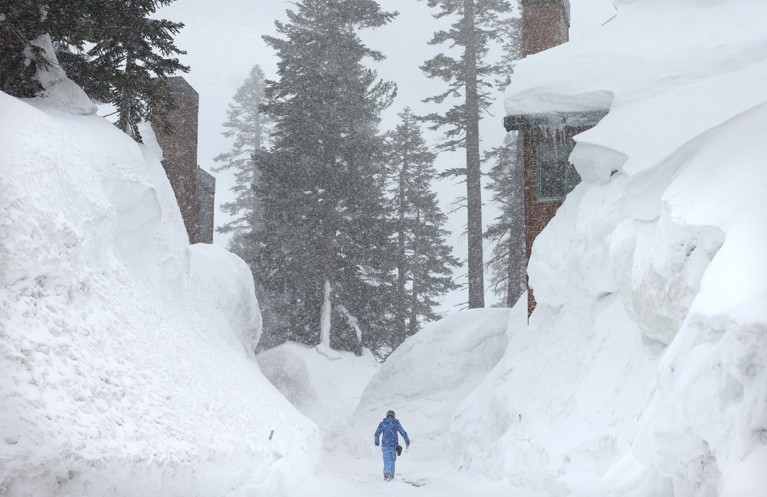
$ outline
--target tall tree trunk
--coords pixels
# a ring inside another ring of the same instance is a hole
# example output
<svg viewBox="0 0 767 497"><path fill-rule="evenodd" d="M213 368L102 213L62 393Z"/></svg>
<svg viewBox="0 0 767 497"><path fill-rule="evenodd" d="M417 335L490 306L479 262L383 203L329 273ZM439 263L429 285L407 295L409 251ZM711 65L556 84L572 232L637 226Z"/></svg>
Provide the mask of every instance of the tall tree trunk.
<svg viewBox="0 0 767 497"><path fill-rule="evenodd" d="M330 306L329 327L329 336L332 337L336 330L336 315L335 311L336 303L336 234L338 225L335 197L334 192L329 191L326 198L325 219L325 228L323 232L323 279L326 285L329 285L329 292L328 301Z"/></svg>
<svg viewBox="0 0 767 497"><path fill-rule="evenodd" d="M416 217L414 237L414 251L413 258L411 308L411 312L408 330L409 336L413 335L417 332L418 322L418 313L419 279L420 275L418 258L419 257L421 228L420 215L420 208L416 209Z"/></svg>
<svg viewBox="0 0 767 497"><path fill-rule="evenodd" d="M516 265L513 259L515 238L512 230L507 240L508 248L508 259L509 257L506 274L507 281L506 294L506 307L512 308L518 296L515 297L517 288L516 273Z"/></svg>
<svg viewBox="0 0 767 497"><path fill-rule="evenodd" d="M336 133L330 133L331 138L325 141L323 158L326 169L323 178L324 189L323 200L323 223L322 258L323 278L325 285L329 285L329 293L327 300L330 306L329 325L329 331L330 343L333 343L334 334L337 328L336 307L336 277L337 263L336 259L337 245L337 234L339 223L337 205L336 157L340 146L340 139ZM335 118L335 112L330 113ZM327 305L323 302L323 308Z"/></svg>
<svg viewBox="0 0 767 497"><path fill-rule="evenodd" d="M464 26L466 43L464 60L466 76L466 148L467 170L467 218L469 303L469 308L479 308L484 307L484 282L483 273L484 269L483 254L481 182L479 139L479 99L477 85L477 57L475 43L474 6L474 0L464 0L464 11L465 21Z"/></svg>
<svg viewBox="0 0 767 497"><path fill-rule="evenodd" d="M134 137L133 129L131 124L132 116L131 112L132 106L132 97L131 93L127 88L123 88L123 91L120 104L118 110L119 115L118 120L119 128L123 130L129 136ZM134 64L134 59L130 51L130 47L126 47L127 51L124 74L129 78Z"/></svg>
<svg viewBox="0 0 767 497"><path fill-rule="evenodd" d="M406 284L406 277L405 216L406 201L405 197L406 193L406 176L409 160L407 147L403 154L403 163L400 171L399 180L399 214L398 218L399 222L398 230L397 295L396 303L397 307L397 333L403 336L406 330L407 298L405 286Z"/></svg>

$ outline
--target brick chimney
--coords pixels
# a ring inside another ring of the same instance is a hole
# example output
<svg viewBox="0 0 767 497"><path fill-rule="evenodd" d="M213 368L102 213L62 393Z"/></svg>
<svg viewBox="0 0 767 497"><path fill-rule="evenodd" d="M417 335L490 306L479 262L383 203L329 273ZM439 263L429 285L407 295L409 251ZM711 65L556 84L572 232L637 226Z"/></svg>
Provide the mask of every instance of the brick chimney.
<svg viewBox="0 0 767 497"><path fill-rule="evenodd" d="M531 55L566 42L569 38L568 34L569 30L570 10L569 0L522 0L523 36L523 56Z"/></svg>
<svg viewBox="0 0 767 497"><path fill-rule="evenodd" d="M190 243L212 243L215 178L200 168L197 161L199 96L192 86L181 76L167 78L167 86L178 107L168 112L167 118L173 128L169 134L164 133L155 125L155 134L164 156L162 162L178 203L187 232Z"/></svg>

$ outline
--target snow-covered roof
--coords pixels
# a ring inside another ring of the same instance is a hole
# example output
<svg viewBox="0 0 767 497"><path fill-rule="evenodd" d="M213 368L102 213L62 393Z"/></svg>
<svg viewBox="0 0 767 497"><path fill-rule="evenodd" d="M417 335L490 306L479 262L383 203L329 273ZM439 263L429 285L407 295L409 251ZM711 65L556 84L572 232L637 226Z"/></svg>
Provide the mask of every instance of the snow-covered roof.
<svg viewBox="0 0 767 497"><path fill-rule="evenodd" d="M525 116L551 113L558 114L609 111L603 122L609 121L608 126L599 126L579 136L579 140L627 155L626 171L641 167L632 163L632 158L643 155L640 151L651 149L651 159L658 159L671 153L680 143L684 143L767 100L762 84L767 78L767 33L764 29L764 21L767 17L767 2L760 0L678 0L671 2L660 0L615 1L617 13L601 26L571 41L519 61L505 96L505 109L508 116ZM608 130L622 130L614 134Z"/></svg>
<svg viewBox="0 0 767 497"><path fill-rule="evenodd" d="M519 61L505 98L506 110L509 115L590 110L610 107L615 96L639 98L671 85L678 88L701 75L717 73L719 68L736 71L764 58L764 19L767 14L767 4L759 0L682 0L671 2L656 0L641 0L630 2L618 0L616 4L617 14L590 34Z"/></svg>
<svg viewBox="0 0 767 497"><path fill-rule="evenodd" d="M593 111L571 112L554 112L535 114L526 114L505 116L503 123L506 131L519 130L536 127L543 128L553 128L560 129L564 127L572 127L574 128L594 125L606 115L607 110L591 110Z"/></svg>

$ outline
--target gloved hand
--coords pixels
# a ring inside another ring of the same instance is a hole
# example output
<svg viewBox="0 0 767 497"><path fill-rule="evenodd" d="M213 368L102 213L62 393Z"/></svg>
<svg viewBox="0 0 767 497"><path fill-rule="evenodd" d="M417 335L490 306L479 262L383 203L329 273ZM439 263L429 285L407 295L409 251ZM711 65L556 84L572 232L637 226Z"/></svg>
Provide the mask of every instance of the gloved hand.
<svg viewBox="0 0 767 497"><path fill-rule="evenodd" d="M408 444L410 443L406 444L406 448L405 449L407 453L409 450L410 444Z"/></svg>

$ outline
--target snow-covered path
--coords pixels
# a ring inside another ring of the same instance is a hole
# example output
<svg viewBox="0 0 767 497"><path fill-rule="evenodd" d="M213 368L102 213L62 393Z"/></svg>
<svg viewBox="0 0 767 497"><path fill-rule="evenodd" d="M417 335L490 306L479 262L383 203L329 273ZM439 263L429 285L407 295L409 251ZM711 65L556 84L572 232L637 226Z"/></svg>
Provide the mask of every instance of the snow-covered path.
<svg viewBox="0 0 767 497"><path fill-rule="evenodd" d="M386 482L382 479L380 457L375 449L371 449L371 454L363 459L334 455L326 453L321 463L320 474L315 478L303 482L296 491L291 492L291 497L330 497L363 496L370 497L387 496L406 497L410 496L427 497L431 496L450 497L480 496L487 497L549 497L543 493L533 493L514 488L506 480L491 481L482 477L474 477L465 472L453 471L448 464L432 461L417 461L405 453L397 460L397 475L394 481Z"/></svg>
<svg viewBox="0 0 767 497"><path fill-rule="evenodd" d="M287 342L257 356L260 370L295 407L314 422L325 435L319 459L317 475L300 482L296 491L291 480L281 494L291 497L398 496L423 496L548 497L544 494L515 491L506 478L493 481L456 470L448 460L452 454L447 433L453 412L468 394L477 387L500 358L506 347L510 310L498 308L460 312L434 323L406 341L381 364L369 353L359 357L347 352L337 352L339 358L331 361L313 347ZM383 482L381 451L373 443L373 435L378 424L390 409L395 411L413 442L411 448L397 459L395 481ZM438 349L441 355L433 361L423 361ZM524 320L526 308L520 307L518 318Z"/></svg>

